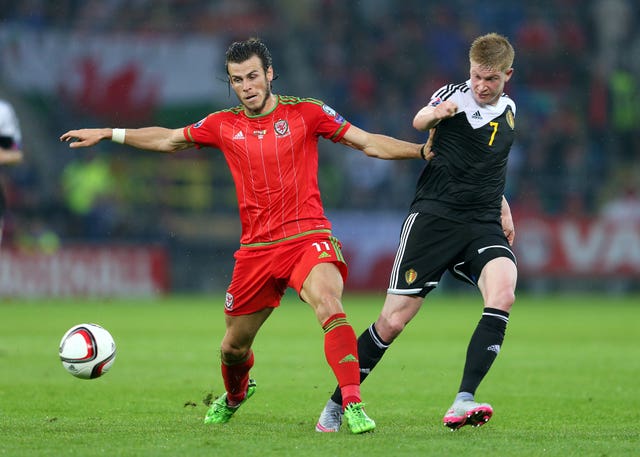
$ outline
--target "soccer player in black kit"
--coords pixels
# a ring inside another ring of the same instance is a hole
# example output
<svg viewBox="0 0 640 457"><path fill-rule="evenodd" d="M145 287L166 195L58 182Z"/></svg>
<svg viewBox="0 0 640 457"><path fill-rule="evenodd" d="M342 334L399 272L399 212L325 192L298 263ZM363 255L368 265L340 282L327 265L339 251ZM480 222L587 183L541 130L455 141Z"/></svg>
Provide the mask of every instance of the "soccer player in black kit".
<svg viewBox="0 0 640 457"><path fill-rule="evenodd" d="M421 131L431 131L433 156L426 165L418 181L414 199L403 225L384 305L378 318L357 340L361 380L367 377L390 345L419 310L426 295L436 287L445 271L479 288L484 302L483 313L468 345L461 383L453 403L443 417L443 424L454 431L466 425L481 426L491 418L494 410L488 403L475 402L476 390L500 351L515 295L517 277L516 258L510 247L514 238L514 228L509 206L504 196L508 155L514 138L516 104L502 92L513 73L514 49L506 38L494 32L476 38L469 49L470 79L463 83L446 85L435 92L427 105L416 114L412 126ZM342 422L340 392L337 388L321 414L315 429L321 432L337 432Z"/></svg>

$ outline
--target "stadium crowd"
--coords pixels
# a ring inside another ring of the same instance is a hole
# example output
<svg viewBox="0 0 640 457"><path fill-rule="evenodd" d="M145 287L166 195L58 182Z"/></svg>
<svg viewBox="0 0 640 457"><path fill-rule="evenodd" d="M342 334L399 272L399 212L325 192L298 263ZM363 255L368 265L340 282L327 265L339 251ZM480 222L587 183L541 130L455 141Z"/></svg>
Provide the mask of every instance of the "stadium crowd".
<svg viewBox="0 0 640 457"><path fill-rule="evenodd" d="M84 34L124 34L182 37L195 34L215 37L223 43L253 35L260 36L280 59L273 63L283 82L275 81L275 93L285 86L287 95L311 94L333 106L346 118L365 129L413 141L424 141L424 137L410 126L413 114L444 81L454 80L467 73L466 46L472 37L495 30L508 36L516 49L515 74L505 91L517 101L517 138L510 160L508 196L514 212L537 211L547 214L596 215L618 200L640 204L640 5L630 0L542 0L536 3L495 0L488 6L469 0L452 0L439 2L378 0L347 1L333 0L222 0L216 1L194 0L28 0L17 2L2 0L2 22L40 30L70 30ZM40 155L39 164L2 171L9 186L10 207L16 216L30 217L34 233L48 225L63 237L164 236L157 221L168 215L161 204L153 214L147 205L145 218L132 219L122 210L127 198L111 191L117 187L117 163L87 163L85 158L68 155L55 192L48 191L46 161L61 162L59 154ZM333 209L407 209L421 165L415 162L377 162L356 154L329 152L321 155L326 207ZM52 144L71 121L76 125L79 114L52 99L44 110L56 118L48 122ZM79 193L90 198L88 211L81 208L88 203L65 195L64 186L85 173L88 166L100 185ZM194 122L205 113L197 112L188 117Z"/></svg>

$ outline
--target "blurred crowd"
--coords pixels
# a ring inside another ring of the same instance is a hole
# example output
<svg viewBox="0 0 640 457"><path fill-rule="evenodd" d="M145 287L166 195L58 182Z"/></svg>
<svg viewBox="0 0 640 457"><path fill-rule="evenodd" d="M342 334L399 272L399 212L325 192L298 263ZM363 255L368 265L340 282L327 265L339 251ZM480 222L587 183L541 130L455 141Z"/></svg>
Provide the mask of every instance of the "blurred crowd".
<svg viewBox="0 0 640 457"><path fill-rule="evenodd" d="M515 211L582 217L614 213L622 202L630 208L640 207L640 4L632 0L542 0L535 2L453 0L427 2L420 0L275 0L269 2L258 0L23 0L19 2L0 0L1 21L41 29L73 30L82 33L126 33L169 36L209 35L225 43L259 35L271 48L277 74L274 92L322 99L355 124L365 129L419 142L426 138L410 126L413 116L442 84L462 82L468 78L468 46L474 37L494 30L507 36L516 48L515 73L505 90L517 103L516 123L517 137L510 159L507 197ZM96 195L89 212L76 211L74 205L86 204L63 198L65 185L70 185L83 165L80 158L61 175L59 198L32 197L32 189L45 189L38 170L20 169L4 171L14 193L13 212L30 211L67 224L64 232L76 236L156 234L163 209L132 225L119 206L127 204L119 199L99 198L115 187L113 162L94 165L103 188L87 190L84 195ZM321 172L325 203L328 209L387 209L403 211L408 207L422 163L414 162L387 162L368 159L352 152L335 152L338 147L322 141ZM52 124L51 139L55 142L66 122L75 121L73 112L58 113L50 107L51 112L62 117ZM90 227L109 227L92 233ZM203 112L190 117L196 121ZM197 79L211 75L192 75Z"/></svg>

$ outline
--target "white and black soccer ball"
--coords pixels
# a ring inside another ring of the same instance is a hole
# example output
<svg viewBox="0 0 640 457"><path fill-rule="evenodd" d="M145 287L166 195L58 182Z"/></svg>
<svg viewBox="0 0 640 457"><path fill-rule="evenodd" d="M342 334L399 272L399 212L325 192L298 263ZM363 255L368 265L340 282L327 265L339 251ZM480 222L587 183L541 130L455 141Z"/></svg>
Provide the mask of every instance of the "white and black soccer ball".
<svg viewBox="0 0 640 457"><path fill-rule="evenodd" d="M59 354L63 367L74 376L83 379L95 379L105 374L113 364L116 354L116 346L112 335L105 329L97 324L86 323L73 326L63 336L60 343Z"/></svg>

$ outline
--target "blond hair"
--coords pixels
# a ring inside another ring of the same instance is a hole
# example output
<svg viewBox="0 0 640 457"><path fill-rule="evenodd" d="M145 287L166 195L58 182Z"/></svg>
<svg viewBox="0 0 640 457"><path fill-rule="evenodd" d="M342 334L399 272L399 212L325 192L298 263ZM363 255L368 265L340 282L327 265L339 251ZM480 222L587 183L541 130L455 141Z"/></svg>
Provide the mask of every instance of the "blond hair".
<svg viewBox="0 0 640 457"><path fill-rule="evenodd" d="M496 33L490 33L476 38L471 45L469 52L469 57L470 61L486 68L503 72L509 70L513 64L515 53L512 46L507 38Z"/></svg>

